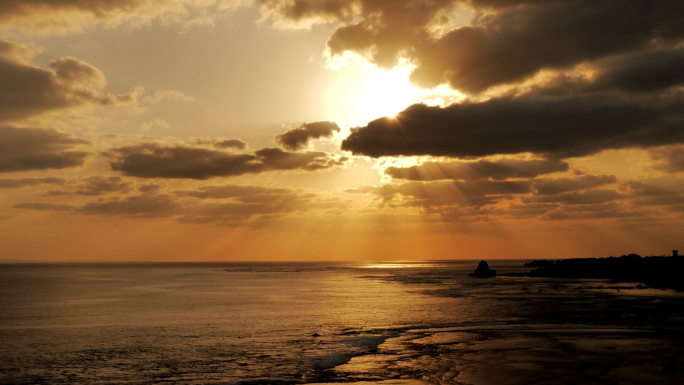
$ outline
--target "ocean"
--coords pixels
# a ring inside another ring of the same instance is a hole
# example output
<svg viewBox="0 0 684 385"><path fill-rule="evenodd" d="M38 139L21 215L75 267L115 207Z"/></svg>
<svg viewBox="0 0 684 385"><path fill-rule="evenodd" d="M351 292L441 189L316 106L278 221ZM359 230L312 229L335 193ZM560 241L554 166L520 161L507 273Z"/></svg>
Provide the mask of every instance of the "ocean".
<svg viewBox="0 0 684 385"><path fill-rule="evenodd" d="M0 384L324 384L328 383L407 384L684 384L684 292L636 287L641 283L613 283L603 280L502 277L483 279L468 277L480 261L439 261L429 262L339 263L152 263L0 264ZM526 271L521 261L490 260L490 266L500 273Z"/></svg>

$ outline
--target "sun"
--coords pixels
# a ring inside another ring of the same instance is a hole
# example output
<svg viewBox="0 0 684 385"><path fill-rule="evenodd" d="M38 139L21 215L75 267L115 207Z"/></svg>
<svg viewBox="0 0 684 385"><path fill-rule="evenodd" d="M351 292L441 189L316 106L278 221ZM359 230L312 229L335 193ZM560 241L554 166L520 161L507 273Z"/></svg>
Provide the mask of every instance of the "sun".
<svg viewBox="0 0 684 385"><path fill-rule="evenodd" d="M372 67L366 70L368 75L361 79L358 95L354 101L354 107L359 113L359 118L371 120L382 117L392 117L410 105L421 101L421 90L411 85L409 81L409 70L405 68L398 68L388 71L383 71Z"/></svg>
<svg viewBox="0 0 684 385"><path fill-rule="evenodd" d="M348 121L351 125L361 125L382 117L393 117L412 104L421 102L426 91L413 86L409 80L411 69L407 67L396 67L390 70L381 70L370 64L348 63L344 68L339 68L337 81L331 86L329 98L330 112L340 120Z"/></svg>
<svg viewBox="0 0 684 385"><path fill-rule="evenodd" d="M327 115L329 119L348 123L351 127L364 125L373 120L385 117L394 117L412 104L421 103L436 106L444 106L463 100L466 96L444 84L432 89L423 89L410 84L410 75L413 70L413 66L406 64L401 64L389 69L380 69L373 65L358 58L352 59L347 58L335 64L328 69L336 71L335 80L328 85L328 108Z"/></svg>

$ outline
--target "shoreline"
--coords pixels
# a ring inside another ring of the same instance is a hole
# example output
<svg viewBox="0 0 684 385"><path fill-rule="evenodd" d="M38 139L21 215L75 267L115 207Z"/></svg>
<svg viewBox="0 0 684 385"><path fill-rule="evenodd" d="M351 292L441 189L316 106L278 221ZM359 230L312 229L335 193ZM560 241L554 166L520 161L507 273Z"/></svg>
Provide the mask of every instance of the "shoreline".
<svg viewBox="0 0 684 385"><path fill-rule="evenodd" d="M597 258L584 258L555 260L537 260L523 265L526 267L537 268L523 273L506 273L501 276L528 277L564 278L609 279L615 282L642 282L650 287L670 289L678 291L684 291L684 280L680 274L684 269L684 257L664 257L658 256L644 257L634 254L619 257Z"/></svg>

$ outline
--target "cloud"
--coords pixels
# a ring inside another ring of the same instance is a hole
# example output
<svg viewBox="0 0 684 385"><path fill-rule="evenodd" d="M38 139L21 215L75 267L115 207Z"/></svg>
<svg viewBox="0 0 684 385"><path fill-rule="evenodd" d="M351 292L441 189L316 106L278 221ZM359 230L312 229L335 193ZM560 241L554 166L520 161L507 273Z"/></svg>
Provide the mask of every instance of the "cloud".
<svg viewBox="0 0 684 385"><path fill-rule="evenodd" d="M237 139L211 138L197 138L192 141L193 144L204 145L210 145L217 148L224 149L228 149L230 148L238 150L243 150L247 147L247 143L241 140Z"/></svg>
<svg viewBox="0 0 684 385"><path fill-rule="evenodd" d="M147 193L154 194L158 193L166 186L162 184L150 183L145 183L144 184L140 184L137 188L139 192L143 193Z"/></svg>
<svg viewBox="0 0 684 385"><path fill-rule="evenodd" d="M373 157L422 155L445 156L465 158L502 154L533 153L560 158L590 155L606 149L637 148L684 142L684 132L678 128L684 118L684 95L670 98L635 98L613 99L593 95L577 96L547 97L524 95L517 97L502 97L480 102L469 102L442 107L431 107L420 104L412 105L393 118L381 118L353 130L340 147L355 154L366 155Z"/></svg>
<svg viewBox="0 0 684 385"><path fill-rule="evenodd" d="M271 16L280 19L293 21L297 23L305 21L308 19L317 19L320 21L342 21L349 20L354 16L359 14L364 3L359 1L343 0L324 1L308 0L282 1L284 0L256 0L256 2L262 4L262 11Z"/></svg>
<svg viewBox="0 0 684 385"><path fill-rule="evenodd" d="M442 223L465 223L495 219L535 219L572 220L610 218L628 218L643 217L653 213L637 208L651 203L639 202L641 189L646 188L644 182L636 180L625 182L619 182L615 176L603 175L583 175L573 177L499 181L482 179L467 181L449 181L411 182L400 184L387 184L380 186L363 186L345 191L354 194L370 194L375 195L383 208L402 208L419 207L425 215L437 216ZM680 203L684 194L680 192L668 195L667 204L675 205ZM651 180L649 186L670 183L665 180ZM618 185L611 188L611 184Z"/></svg>
<svg viewBox="0 0 684 385"><path fill-rule="evenodd" d="M344 158L340 159L334 158L329 154L321 152L292 153L275 148L265 148L257 151L253 154L239 154L182 145L168 146L152 143L145 143L131 146L117 148L107 152L112 170L119 171L130 176L153 178L175 178L206 179L214 177L222 177L233 176L277 170L294 170L298 169L310 171L328 168L342 165Z"/></svg>
<svg viewBox="0 0 684 385"><path fill-rule="evenodd" d="M324 199L316 194L285 188L271 188L259 186L221 185L217 186L204 186L198 189L177 191L176 195L182 197L189 197L201 200L200 202L193 202L189 203L178 218L179 222L192 223L214 223L226 225L248 225L265 226L272 221L285 216L315 210L320 214L320 210L335 209L346 207L342 201L334 199Z"/></svg>
<svg viewBox="0 0 684 385"><path fill-rule="evenodd" d="M669 173L675 173L684 172L684 148L681 146L666 146L668 147L663 147L651 149L648 151L648 155L654 163L652 167L659 170Z"/></svg>
<svg viewBox="0 0 684 385"><path fill-rule="evenodd" d="M168 217L174 215L180 207L179 204L170 197L166 195L140 195L138 196L131 196L122 198L104 199L89 203L80 208L79 212L87 215L112 216L121 216L151 218Z"/></svg>
<svg viewBox="0 0 684 385"><path fill-rule="evenodd" d="M150 103L155 104L159 103L163 101L180 101L193 102L197 100L194 97L187 95L182 92L174 90L156 90L152 95L145 96L144 101Z"/></svg>
<svg viewBox="0 0 684 385"><path fill-rule="evenodd" d="M609 202L620 199L627 198L614 190L594 189L595 190L577 191L554 195L523 197L522 201L526 203L559 203L575 205L578 204L595 204Z"/></svg>
<svg viewBox="0 0 684 385"><path fill-rule="evenodd" d="M299 211L304 211L308 209L307 204L312 199L302 196L289 194L284 196L274 195L267 195L262 201L252 202L235 202L203 203L191 206L187 209L179 219L179 221L189 223L213 223L217 222L227 224L252 220L267 217L273 219L274 216L280 216Z"/></svg>
<svg viewBox="0 0 684 385"><path fill-rule="evenodd" d="M89 141L53 129L19 128L7 126L0 126L0 172L8 172L49 169L58 169L81 166L90 154L86 152L73 150L77 145L89 145Z"/></svg>
<svg viewBox="0 0 684 385"><path fill-rule="evenodd" d="M24 33L33 34L40 34L78 31L84 26L101 23L110 26L114 26L126 22L136 25L145 24L156 18L160 18L167 23L184 20L188 25L196 25L201 20L206 21L233 9L246 1L242 0L225 0L207 1L185 0L32 0L3 0L0 4L0 29L17 29Z"/></svg>
<svg viewBox="0 0 684 385"><path fill-rule="evenodd" d="M260 161L269 169L278 170L288 170L301 169L309 171L324 169L337 166L342 166L346 158L337 159L324 152L307 152L301 153L289 152L276 148L265 148L255 152Z"/></svg>
<svg viewBox="0 0 684 385"><path fill-rule="evenodd" d="M466 182L456 181L448 182L444 181L428 182L410 182L402 184L387 184L378 187L366 186L345 191L349 193L369 193L381 197L383 201L388 202L399 196L410 198L409 204L414 205L418 204L426 207L449 206L482 206L495 203L502 199L506 199L513 195L524 194L531 192L531 185L529 181L500 181L479 180Z"/></svg>
<svg viewBox="0 0 684 385"><path fill-rule="evenodd" d="M338 22L327 43L332 58L352 52L383 69L409 62L413 68L411 80L416 85L429 89L444 84L469 94L463 102L442 108L416 105L407 108L394 119L379 119L354 130L342 143L342 148L355 154L375 157L425 155L466 158L505 154L533 153L545 157L564 158L591 155L606 149L643 148L684 142L684 135L678 128L684 119L684 48L684 5L679 0L479 0L459 1L441 0L426 2L355 0L321 1L299 0L259 0L264 13L277 24L309 25L313 22ZM472 17L468 26L460 14L464 8L470 8ZM401 171L390 169L395 177L407 177ZM307 142L303 139L288 144L292 146Z"/></svg>
<svg viewBox="0 0 684 385"><path fill-rule="evenodd" d="M418 181L445 180L445 179L469 181L488 178L498 180L513 178L533 178L542 174L567 171L569 167L568 163L553 159L546 160L542 159L525 160L511 159L501 159L499 160L482 160L467 162L463 161L441 162L427 162L417 166L403 168L389 167L385 170L385 174L389 175L395 179L402 179Z"/></svg>
<svg viewBox="0 0 684 385"><path fill-rule="evenodd" d="M588 204L565 206L549 211L540 217L541 219L550 220L585 220L589 219L593 220L623 218L640 218L641 220L649 214L643 211L630 209L626 207L612 202L608 203Z"/></svg>
<svg viewBox="0 0 684 385"><path fill-rule="evenodd" d="M110 106L136 103L137 96L141 93L141 89L135 89L128 93L117 95L100 92L106 84L105 76L100 70L87 63L72 57L66 57L51 61L49 69L35 66L30 63L34 51L26 46L6 41L0 39L0 122L14 121L36 116L52 111L84 106Z"/></svg>
<svg viewBox="0 0 684 385"><path fill-rule="evenodd" d="M70 188L59 190L52 190L45 193L45 195L80 195L91 196L102 195L110 193L128 193L132 188L131 182L123 182L121 177L117 176L105 177L107 176L93 176L79 179L78 181L72 182Z"/></svg>
<svg viewBox="0 0 684 385"><path fill-rule="evenodd" d="M167 129L171 127L169 123L162 119L158 118L152 120L144 122L140 124L140 128L144 131L146 131L150 130L154 128Z"/></svg>
<svg viewBox="0 0 684 385"><path fill-rule="evenodd" d="M665 48L613 57L596 63L598 71L595 78L588 86L593 90L610 89L616 89L629 92L651 92L676 86L684 83L684 48L679 46L674 48Z"/></svg>
<svg viewBox="0 0 684 385"><path fill-rule="evenodd" d="M220 148L232 148L240 150L244 150L246 147L246 143L238 139L228 139L226 140L220 140L214 143L214 146Z"/></svg>
<svg viewBox="0 0 684 385"><path fill-rule="evenodd" d="M643 178L627 180L621 182L619 188L621 192L633 198L632 203L636 206L658 206L662 207L669 206L670 209L677 209L677 207L684 207L684 179L673 177L662 177L658 178Z"/></svg>
<svg viewBox="0 0 684 385"><path fill-rule="evenodd" d="M258 186L226 185L220 186L204 186L194 190L185 190L177 191L176 194L182 196L188 196L203 199L218 199L233 198L250 199L245 197L264 196L270 196L286 194L291 194L293 190L285 188L270 188Z"/></svg>
<svg viewBox="0 0 684 385"><path fill-rule="evenodd" d="M333 135L333 132L339 132L340 128L336 123L327 121L319 121L321 122L305 123L300 125L282 134L276 136L276 140L284 147L291 150L297 150L307 145L310 140L325 137L329 137Z"/></svg>
<svg viewBox="0 0 684 385"><path fill-rule="evenodd" d="M608 184L612 184L617 182L617 177L610 175L602 175L598 176L594 175L585 175L583 176L568 178L546 179L537 180L533 182L533 187L536 195L556 195L572 191L581 190L602 186Z"/></svg>
<svg viewBox="0 0 684 385"><path fill-rule="evenodd" d="M28 186L33 186L43 184L50 184L63 185L66 181L65 179L57 177L43 177L41 178L27 178L5 179L0 179L0 188L20 188Z"/></svg>
<svg viewBox="0 0 684 385"><path fill-rule="evenodd" d="M101 198L79 205L28 202L16 204L13 208L46 211L66 211L77 214L107 217L114 216L136 218L169 218L182 223L213 223L231 225L260 220L263 226L269 221L288 214L339 207L341 202L322 199L315 194L284 188L269 188L258 186L220 185L218 186L204 186L198 189L176 191L171 194L159 194L152 191L143 194ZM101 195L98 193L84 193L83 195Z"/></svg>
<svg viewBox="0 0 684 385"><path fill-rule="evenodd" d="M433 87L446 82L453 88L471 93L478 93L497 85L519 82L532 76L542 69L554 68L559 69L571 67L577 64L624 52L641 49L660 36L660 21L653 16L653 9L659 1L627 0L581 0L528 4L507 8L480 16L473 25L460 28L451 31L436 41L414 47L419 65L411 76L414 82L425 87Z"/></svg>
<svg viewBox="0 0 684 385"><path fill-rule="evenodd" d="M164 146L152 143L145 143L136 145L112 149L109 154L111 159L110 164L112 170L120 171L127 175L132 176L150 178L178 178L205 179L221 176L235 176L250 173L257 173L265 171L265 165L259 161L255 155L249 154L236 154L196 147L182 146Z"/></svg>
<svg viewBox="0 0 684 385"><path fill-rule="evenodd" d="M404 60L416 65L410 79L417 85L428 88L443 84L468 93L479 93L493 86L520 82L533 76L543 69L566 69L581 63L619 54L638 51L681 38L684 33L681 20L684 15L684 8L678 0L589 0L564 1L526 0L510 1L488 0L459 1L441 0L427 2L356 0L320 1L299 0L259 0L265 13L279 23L304 24L319 21L338 21L342 23L328 40L328 50L333 56L353 52L381 67L391 67ZM458 5L472 8L474 17L470 25L452 28L452 18L464 9Z"/></svg>
<svg viewBox="0 0 684 385"><path fill-rule="evenodd" d="M26 209L36 210L43 211L69 211L74 209L74 206L69 205L65 204L39 203L20 203L13 205L13 208Z"/></svg>

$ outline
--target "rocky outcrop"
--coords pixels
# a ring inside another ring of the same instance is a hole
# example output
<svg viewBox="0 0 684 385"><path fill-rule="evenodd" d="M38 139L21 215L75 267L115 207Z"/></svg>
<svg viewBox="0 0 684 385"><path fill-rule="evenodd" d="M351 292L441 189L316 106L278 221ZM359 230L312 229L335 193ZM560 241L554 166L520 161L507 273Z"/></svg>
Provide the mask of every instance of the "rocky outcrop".
<svg viewBox="0 0 684 385"><path fill-rule="evenodd" d="M642 257L636 254L629 254L617 258L613 257L607 258L589 258L560 260L548 266L539 268L525 273L509 273L504 275L511 276L565 278L611 279L617 282L643 282L652 287L663 288L669 288L680 291L684 291L684 281L681 276L684 269L684 258L678 257Z"/></svg>
<svg viewBox="0 0 684 385"><path fill-rule="evenodd" d="M474 272L474 273L469 274L469 276L480 278L484 278L495 277L496 275L496 271L489 268L488 263L484 260L479 263L479 264L477 268Z"/></svg>

